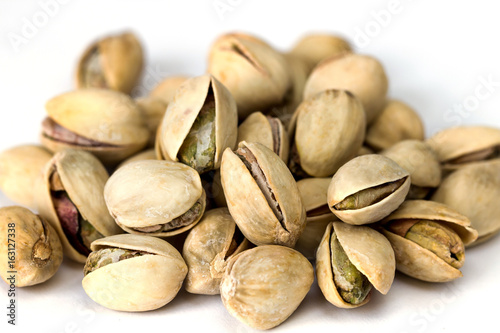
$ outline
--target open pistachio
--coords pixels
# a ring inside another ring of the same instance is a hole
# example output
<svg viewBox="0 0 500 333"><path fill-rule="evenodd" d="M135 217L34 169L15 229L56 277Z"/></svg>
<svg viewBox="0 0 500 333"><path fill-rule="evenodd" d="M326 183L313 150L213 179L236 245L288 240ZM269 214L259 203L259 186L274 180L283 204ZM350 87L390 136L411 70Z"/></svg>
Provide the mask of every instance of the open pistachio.
<svg viewBox="0 0 500 333"><path fill-rule="evenodd" d="M157 130L162 120L167 108L167 103L163 100L159 98L151 97L144 97L136 99L137 106L141 113L145 124L149 131L149 136L148 147L153 147L155 143L156 138Z"/></svg>
<svg viewBox="0 0 500 333"><path fill-rule="evenodd" d="M62 246L56 232L51 225L39 216L34 214L29 210L25 208L17 206L6 207L0 208L0 275L5 282L9 284L13 284L17 287L22 287L34 285L44 282L52 277L57 271L63 259Z"/></svg>
<svg viewBox="0 0 500 333"><path fill-rule="evenodd" d="M199 174L193 169L181 163L168 161L144 160L130 163L117 170L109 179L104 188L104 197L110 213L120 227L128 233L164 237L175 235L190 229L200 220L205 210L206 200L205 192L202 187Z"/></svg>
<svg viewBox="0 0 500 333"><path fill-rule="evenodd" d="M143 122L141 114L133 100L123 93L102 89L81 89L62 94L53 98L47 102L46 109L48 116L42 123L41 143L54 153L67 148L71 148L89 151L95 155L105 164L116 164L126 158L142 149L147 143L149 133Z"/></svg>
<svg viewBox="0 0 500 333"><path fill-rule="evenodd" d="M326 299L335 306L343 308L354 308L364 305L370 300L372 286L384 295L388 292L394 279L396 264L394 254L391 245L383 235L369 227L348 225L342 222L332 222L327 227L317 251L316 262L316 272L319 286Z"/></svg>
<svg viewBox="0 0 500 333"><path fill-rule="evenodd" d="M422 121L418 114L408 105L400 101L394 100L390 100L368 128L366 133L365 144L377 151L388 148L400 141L407 140L418 140L422 141L424 138L424 129Z"/></svg>
<svg viewBox="0 0 500 333"><path fill-rule="evenodd" d="M106 37L90 45L83 54L78 64L76 75L76 82L77 88L107 88L125 93L130 93L139 79L143 68L143 55L141 46L134 34L129 32L119 35Z"/></svg>
<svg viewBox="0 0 500 333"><path fill-rule="evenodd" d="M276 244L293 247L297 241L305 226L305 212L296 183L286 165L273 151L259 143L248 143L244 141L239 144L239 148L233 152L229 148L224 152L221 165L221 180L229 210L237 225L248 240L257 245Z"/></svg>
<svg viewBox="0 0 500 333"><path fill-rule="evenodd" d="M189 78L185 76L174 76L172 77L167 77L162 81L151 91L149 96L154 98L163 100L167 105L171 103L175 96L177 89Z"/></svg>
<svg viewBox="0 0 500 333"><path fill-rule="evenodd" d="M109 214L105 204L103 194L104 186L108 178L108 173L98 159L88 152L77 150L68 149L55 154L47 164L37 184L39 194L37 200L38 209L41 216L47 219L56 230L62 243L65 255L78 262L83 263L90 252L90 244L96 239L120 233L120 229Z"/></svg>
<svg viewBox="0 0 500 333"><path fill-rule="evenodd" d="M19 204L32 208L36 208L35 200L36 194L33 190L36 180L47 162L51 159L52 154L42 146L36 145L21 145L6 150L0 153L0 190L9 198Z"/></svg>
<svg viewBox="0 0 500 333"><path fill-rule="evenodd" d="M237 114L235 102L228 90L216 79L209 74L190 79L184 82L177 92L173 102L169 105L161 125L159 138L162 151L173 161L179 161L190 166L200 173L205 172L219 168L221 155L227 147L234 148L237 137Z"/></svg>
<svg viewBox="0 0 500 333"><path fill-rule="evenodd" d="M328 203L331 210L338 218L347 223L360 225L378 221L390 214L403 202L409 190L411 184L409 173L389 158L380 155L370 154L356 157L341 167L332 178L328 191Z"/></svg>
<svg viewBox="0 0 500 333"><path fill-rule="evenodd" d="M379 61L369 56L350 53L345 54L328 58L315 67L308 79L304 91L304 101L319 92L331 89L348 90L360 100L366 115L366 120L369 125L382 111L386 101L386 96L388 88L388 81L384 69Z"/></svg>
<svg viewBox="0 0 500 333"><path fill-rule="evenodd" d="M186 277L185 286L186 290L191 293L212 295L220 293L220 282L228 261L237 254L247 249L250 244L239 230L229 212L226 208L218 208L206 212L201 220L189 233L185 241L182 253L188 267L188 273Z"/></svg>
<svg viewBox="0 0 500 333"><path fill-rule="evenodd" d="M275 152L285 163L288 161L289 143L288 134L281 121L277 118L263 115L261 112L254 112L243 121L238 128L237 142L247 141L248 142L259 142Z"/></svg>
<svg viewBox="0 0 500 333"><path fill-rule="evenodd" d="M265 42L255 37L239 33L224 34L216 40L211 48L208 63L208 72L218 79L231 93L235 99L240 120L246 118L251 112L268 109L273 106L282 104L291 84L288 64L283 55L275 50Z"/></svg>
<svg viewBox="0 0 500 333"><path fill-rule="evenodd" d="M294 174L300 175L301 170L314 177L325 177L333 175L344 163L355 157L363 142L366 124L362 104L350 92L341 90L325 90L302 102L296 110L290 131L294 133L294 146L291 151L290 162L290 168Z"/></svg>
<svg viewBox="0 0 500 333"><path fill-rule="evenodd" d="M105 307L115 310L132 312L153 310L161 307L170 302L177 294L187 273L187 267L181 255L175 248L165 241L154 237L123 234L100 239L92 243L91 247L93 252L88 257L84 270L85 275L82 282L83 287L88 296L97 303Z"/></svg>
<svg viewBox="0 0 500 333"><path fill-rule="evenodd" d="M273 328L285 321L298 307L310 289L314 279L314 275L312 266L307 259L298 252L286 247L275 245L266 245L244 251L231 259L228 264L220 286L222 302L230 314L248 326L262 330Z"/></svg>

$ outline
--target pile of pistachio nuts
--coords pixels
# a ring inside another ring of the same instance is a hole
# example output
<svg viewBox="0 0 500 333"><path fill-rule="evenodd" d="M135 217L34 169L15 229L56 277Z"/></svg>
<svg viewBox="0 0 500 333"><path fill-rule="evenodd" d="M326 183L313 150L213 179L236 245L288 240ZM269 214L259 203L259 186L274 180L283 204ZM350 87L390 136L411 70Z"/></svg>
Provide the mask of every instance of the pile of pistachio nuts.
<svg viewBox="0 0 500 333"><path fill-rule="evenodd" d="M86 48L76 67L76 88L47 100L47 116L41 125L40 144L13 147L0 154L0 190L19 205L0 208L0 275L6 281L9 234L15 233L16 243L15 271L17 287L36 285L50 279L57 271L64 256L83 265L82 284L87 295L102 306L119 311L148 311L158 309L171 301L183 286L190 294L219 295L228 313L252 328L269 329L281 324L294 312L309 291L315 279L327 301L340 308L355 308L389 292L397 270L413 278L430 282L445 282L460 278L466 248L487 240L500 231L500 129L486 126L463 126L446 129L425 140L421 117L407 104L387 97L388 80L382 64L374 57L353 52L347 40L328 34L307 34L288 52L280 52L258 37L234 32L220 36L210 47L206 74L195 77L167 77L146 96L129 96L140 80L144 62L141 44L132 32L102 38Z"/></svg>

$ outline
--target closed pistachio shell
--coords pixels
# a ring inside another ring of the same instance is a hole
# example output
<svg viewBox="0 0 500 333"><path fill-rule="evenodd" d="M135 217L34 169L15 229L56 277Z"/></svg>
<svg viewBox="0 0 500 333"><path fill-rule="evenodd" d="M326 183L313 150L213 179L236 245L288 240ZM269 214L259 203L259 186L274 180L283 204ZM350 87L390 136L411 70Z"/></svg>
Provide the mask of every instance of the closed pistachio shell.
<svg viewBox="0 0 500 333"><path fill-rule="evenodd" d="M418 113L408 105L400 101L394 100L389 100L381 112L367 129L365 143L377 151L386 149L399 142L405 140L424 140L424 129L422 121Z"/></svg>
<svg viewBox="0 0 500 333"><path fill-rule="evenodd" d="M171 103L175 96L177 89L190 77L184 76L174 76L166 78L157 85L151 92L149 96L155 98L161 99L167 104Z"/></svg>
<svg viewBox="0 0 500 333"><path fill-rule="evenodd" d="M155 143L156 135L157 130L162 120L167 108L167 103L163 100L159 98L151 97L144 97L136 99L137 106L141 113L145 124L150 132L149 136L148 147L153 147Z"/></svg>
<svg viewBox="0 0 500 333"><path fill-rule="evenodd" d="M36 194L33 190L36 180L40 175L45 164L51 159L52 155L48 150L41 146L37 145L21 145L6 150L0 153L0 190L9 198L19 204L32 208L36 207L35 198Z"/></svg>

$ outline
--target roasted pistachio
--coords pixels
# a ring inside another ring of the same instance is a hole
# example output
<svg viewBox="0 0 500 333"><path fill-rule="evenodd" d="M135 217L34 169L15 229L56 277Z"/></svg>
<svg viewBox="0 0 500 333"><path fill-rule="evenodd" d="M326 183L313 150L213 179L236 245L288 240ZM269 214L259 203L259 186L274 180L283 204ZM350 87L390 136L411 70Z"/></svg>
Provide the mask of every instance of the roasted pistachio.
<svg viewBox="0 0 500 333"><path fill-rule="evenodd" d="M149 131L149 136L148 147L153 147L155 143L156 138L157 130L162 120L167 108L167 103L163 100L159 98L151 97L144 97L136 99L137 106L141 113L145 124Z"/></svg>
<svg viewBox="0 0 500 333"><path fill-rule="evenodd" d="M148 149L134 155L125 160L117 166L117 169L125 165L136 161L147 160L156 160L156 153L154 149Z"/></svg>
<svg viewBox="0 0 500 333"><path fill-rule="evenodd" d="M178 88L189 78L185 76L174 76L166 78L157 85L151 92L149 96L154 98L163 100L168 106L173 100L175 95Z"/></svg>

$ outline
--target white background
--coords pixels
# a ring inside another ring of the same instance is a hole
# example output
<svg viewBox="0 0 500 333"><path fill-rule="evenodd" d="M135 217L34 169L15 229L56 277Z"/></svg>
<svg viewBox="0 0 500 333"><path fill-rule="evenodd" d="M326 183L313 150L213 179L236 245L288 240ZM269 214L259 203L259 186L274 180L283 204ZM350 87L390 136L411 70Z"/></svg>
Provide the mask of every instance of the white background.
<svg viewBox="0 0 500 333"><path fill-rule="evenodd" d="M49 98L73 88L73 78L77 59L86 46L97 37L126 29L136 32L144 45L147 63L143 83L135 92L145 94L165 76L178 74L199 75L205 71L207 51L212 41L221 33L236 30L252 33L262 37L281 50L288 50L301 35L316 31L335 32L349 39L357 51L375 56L384 64L390 83L390 96L403 100L415 108L424 119L427 136L442 128L463 124L487 124L500 127L500 59L498 7L494 1L434 1L426 0L314 1L214 0L196 1L65 1L44 11L44 3L55 3L50 0L35 1L0 1L0 151L18 144L38 142L39 125L45 114L44 105ZM273 332L346 332L457 332L474 331L481 327L497 327L500 266L500 238L496 237L489 242L469 250L461 279L447 284L423 283L398 274L391 290L387 296L376 293L366 306L352 310L337 309L325 300L316 284L296 312ZM132 314L110 311L96 304L87 297L81 286L82 266L65 260L57 274L45 284L18 290L17 299L18 310L17 327L7 325L7 285L0 282L0 326L2 332L103 332L167 331L172 332L252 332L228 314L217 296L197 296L182 291L170 304L154 312ZM396 3L397 12L381 19L378 14L391 7ZM0 193L0 206L14 204ZM230 5L225 12L218 11L214 4ZM19 46L12 43L14 36L26 39ZM36 32L25 27L31 24L37 24Z"/></svg>

